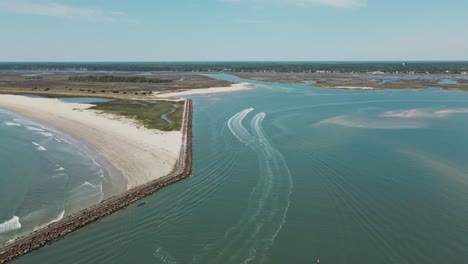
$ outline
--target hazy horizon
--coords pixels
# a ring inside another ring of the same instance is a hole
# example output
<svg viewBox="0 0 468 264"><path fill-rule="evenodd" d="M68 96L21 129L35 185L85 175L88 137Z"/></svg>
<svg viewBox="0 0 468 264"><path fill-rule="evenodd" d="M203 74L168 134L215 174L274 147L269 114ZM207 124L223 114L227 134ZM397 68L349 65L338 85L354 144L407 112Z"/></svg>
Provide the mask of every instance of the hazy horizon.
<svg viewBox="0 0 468 264"><path fill-rule="evenodd" d="M137 5L121 0L110 3L104 2L68 0L39 1L23 0L18 1L0 0L0 22L2 33L0 45L0 61L12 62L131 62L242 61L450 61L468 61L468 30L464 25L468 24L466 13L468 1L454 0L449 3L434 0L421 3L403 1L353 0L209 0L201 2L173 1L141 1Z"/></svg>

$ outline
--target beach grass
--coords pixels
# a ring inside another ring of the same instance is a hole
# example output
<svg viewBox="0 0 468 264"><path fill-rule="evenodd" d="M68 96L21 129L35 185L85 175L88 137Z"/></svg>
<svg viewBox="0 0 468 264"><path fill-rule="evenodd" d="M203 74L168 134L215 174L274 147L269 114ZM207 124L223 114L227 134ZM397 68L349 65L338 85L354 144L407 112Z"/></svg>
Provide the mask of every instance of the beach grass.
<svg viewBox="0 0 468 264"><path fill-rule="evenodd" d="M155 129L163 131L178 131L181 129L183 116L183 101L178 102L158 100L147 101L137 100L128 100L118 99L106 102L93 103L95 106L89 109L101 111L106 113L133 119L148 129ZM171 123L163 119L163 114L170 113L165 117L171 121Z"/></svg>

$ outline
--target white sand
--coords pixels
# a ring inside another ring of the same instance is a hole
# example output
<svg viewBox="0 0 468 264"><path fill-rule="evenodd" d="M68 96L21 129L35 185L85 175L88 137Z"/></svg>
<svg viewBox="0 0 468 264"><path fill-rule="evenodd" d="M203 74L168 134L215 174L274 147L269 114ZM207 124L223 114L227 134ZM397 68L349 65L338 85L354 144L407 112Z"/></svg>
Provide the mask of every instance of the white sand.
<svg viewBox="0 0 468 264"><path fill-rule="evenodd" d="M204 94L221 93L225 93L232 92L249 90L254 88L254 85L250 83L237 83L227 87L220 87L204 88L187 90L178 92L174 92L157 94L154 96L159 97L165 97L163 98L172 97L178 97L190 95L200 95Z"/></svg>
<svg viewBox="0 0 468 264"><path fill-rule="evenodd" d="M142 128L137 126L134 121L103 114L90 110L84 110L92 106L91 104L64 103L57 99L34 98L12 95L0 95L0 107L26 117L41 121L90 144L108 159L127 179L127 188L129 189L169 174L172 170L178 158L182 142L182 132L164 132Z"/></svg>

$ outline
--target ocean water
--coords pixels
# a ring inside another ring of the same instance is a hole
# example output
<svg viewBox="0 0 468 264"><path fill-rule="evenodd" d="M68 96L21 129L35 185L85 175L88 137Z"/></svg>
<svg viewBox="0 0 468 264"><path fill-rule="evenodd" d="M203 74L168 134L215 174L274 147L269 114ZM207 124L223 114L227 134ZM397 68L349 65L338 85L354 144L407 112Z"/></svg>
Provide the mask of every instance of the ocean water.
<svg viewBox="0 0 468 264"><path fill-rule="evenodd" d="M88 151L82 149L83 143L73 139L68 136L64 137L55 130L5 111L0 111L0 244L59 220L65 216L96 203L108 196L118 192L122 187L112 180L105 169L98 164Z"/></svg>
<svg viewBox="0 0 468 264"><path fill-rule="evenodd" d="M468 155L468 93L436 89L416 90L352 91L321 89L299 84L283 84L254 82L258 88L250 91L194 97L194 172L192 178L168 187L145 199L145 205L130 207L76 232L61 240L23 257L12 263L274 263L314 263L318 258L323 263L466 263L468 259ZM217 78L235 81L246 81L230 75L212 75Z"/></svg>

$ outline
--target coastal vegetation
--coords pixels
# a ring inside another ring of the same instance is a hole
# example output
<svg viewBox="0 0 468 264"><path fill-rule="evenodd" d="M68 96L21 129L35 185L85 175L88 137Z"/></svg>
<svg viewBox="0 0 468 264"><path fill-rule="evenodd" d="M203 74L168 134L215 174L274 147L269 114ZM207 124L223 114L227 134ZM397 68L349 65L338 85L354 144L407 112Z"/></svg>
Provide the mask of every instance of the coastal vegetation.
<svg viewBox="0 0 468 264"><path fill-rule="evenodd" d="M167 80L156 78L149 78L137 76L114 76L108 75L106 76L71 76L67 79L70 81L87 82L116 82L137 83L169 83L173 81L171 80Z"/></svg>
<svg viewBox="0 0 468 264"><path fill-rule="evenodd" d="M181 102L177 103L169 101L156 100L152 101L118 99L113 101L94 103L96 106L89 109L91 109L100 111L118 116L121 116L133 119L138 123L149 129L155 129L163 131L177 131L181 129L183 118L183 112L184 110ZM162 117L171 120L169 122Z"/></svg>
<svg viewBox="0 0 468 264"><path fill-rule="evenodd" d="M0 93L9 94L35 94L43 96L50 94L65 96L84 96L122 98L141 98L160 93L173 92L182 90L215 87L227 87L231 85L230 82L211 78L206 76L189 73L173 74L158 74L157 77L138 76L134 73L125 75L120 74L111 78L101 79L110 81L84 81L71 81L68 79L76 79L73 72L64 76L63 73L42 75L40 78L30 78L23 76L26 72L12 72L0 70L0 89ZM100 75L95 72L93 79L98 76L102 77L106 75ZM82 78L89 78L86 76L79 76ZM149 80L151 82L142 82ZM154 81L157 79L162 81Z"/></svg>
<svg viewBox="0 0 468 264"><path fill-rule="evenodd" d="M323 72L346 73L382 72L389 73L419 73L442 74L459 74L468 72L468 62L459 61L455 62L414 62L397 61L393 62L184 62L156 62L134 63L30 63L0 63L0 70L30 70L53 71L73 70L74 71L155 71L202 72L297 72Z"/></svg>

